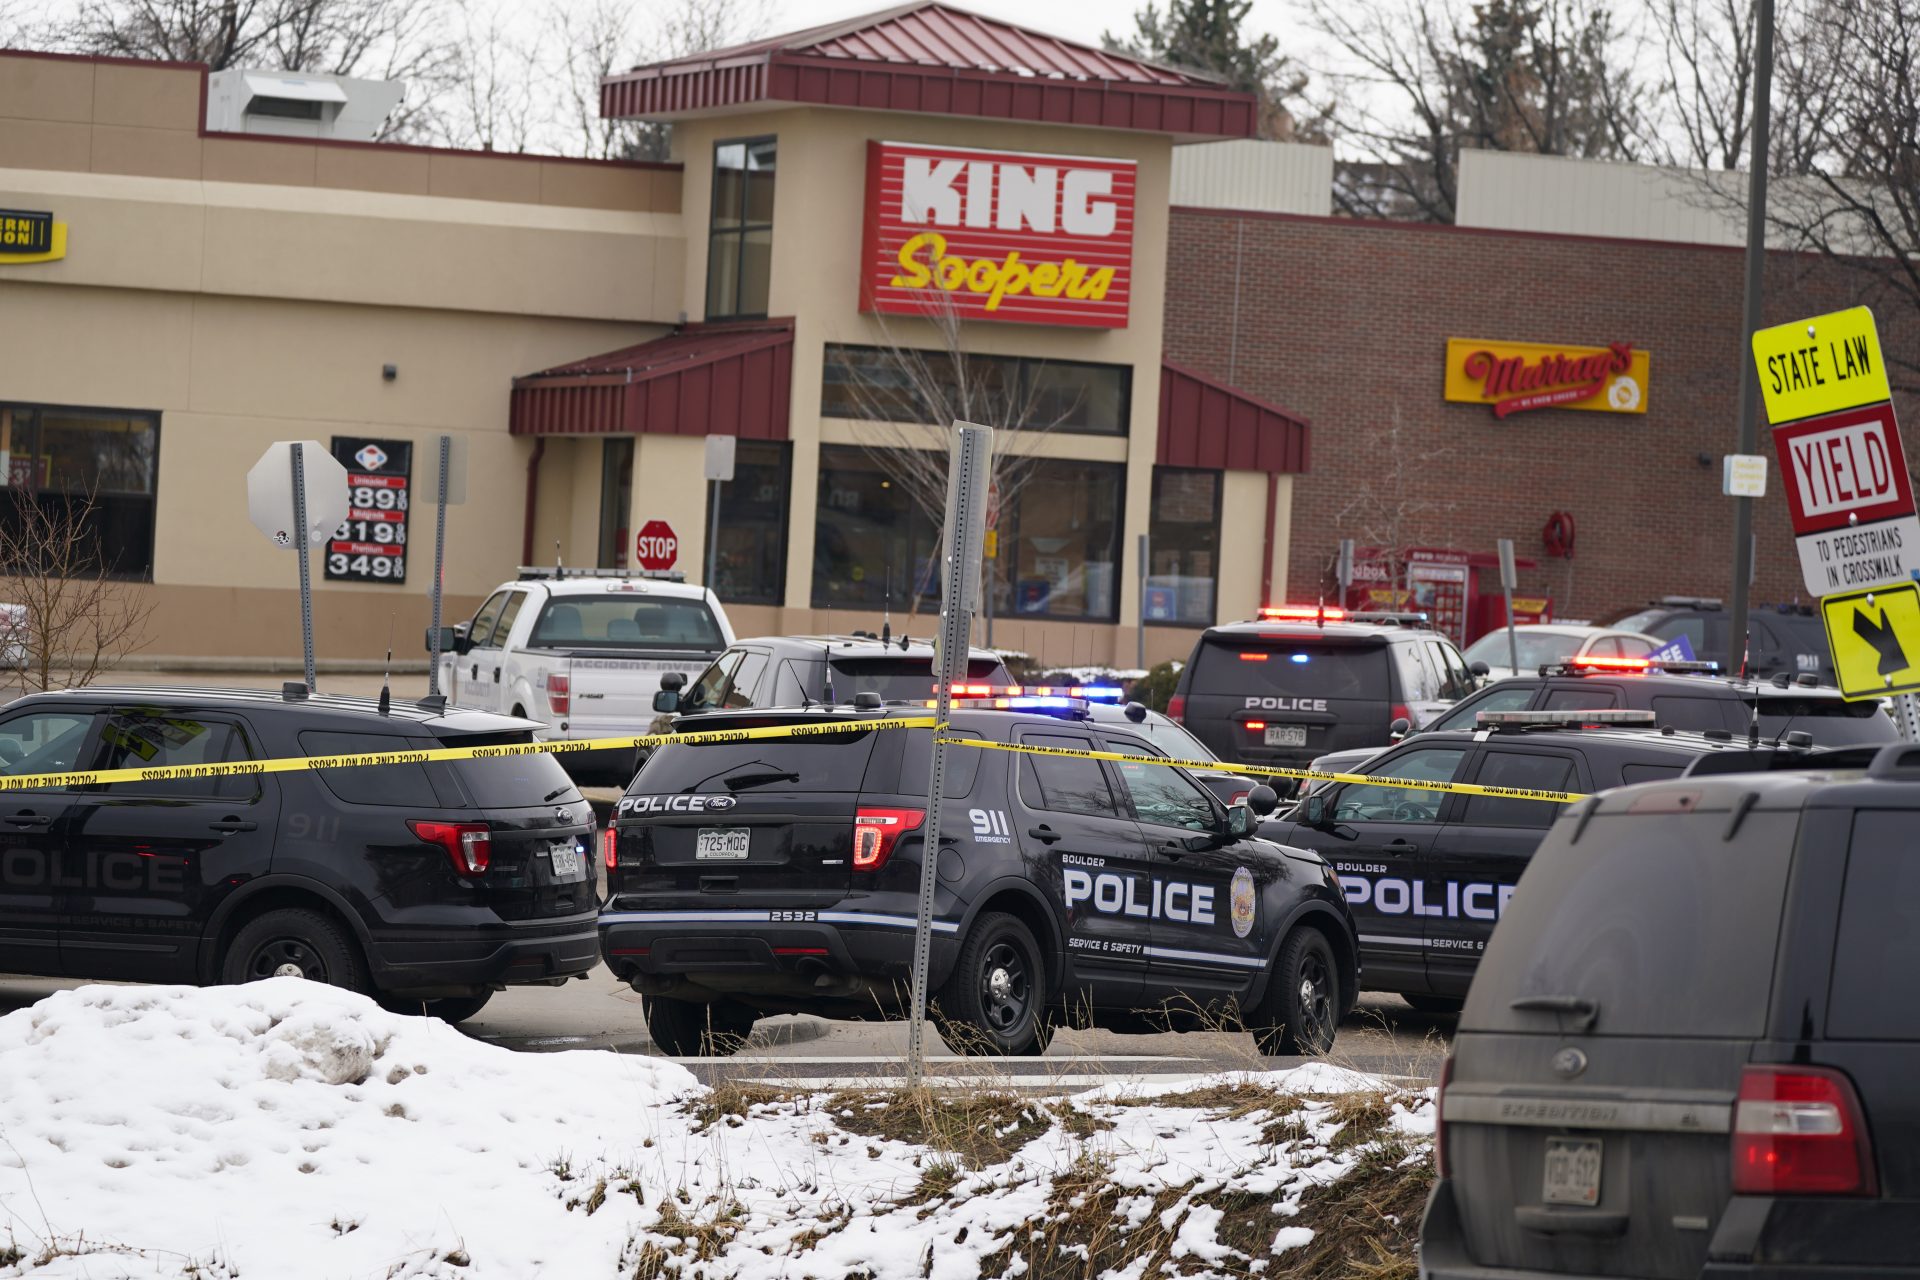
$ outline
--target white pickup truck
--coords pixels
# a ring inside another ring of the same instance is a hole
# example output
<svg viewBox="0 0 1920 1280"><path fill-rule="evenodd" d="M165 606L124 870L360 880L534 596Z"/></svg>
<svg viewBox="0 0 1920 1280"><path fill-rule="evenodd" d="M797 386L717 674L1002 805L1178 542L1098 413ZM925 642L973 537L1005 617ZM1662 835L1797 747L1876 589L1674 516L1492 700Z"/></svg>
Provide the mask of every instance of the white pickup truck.
<svg viewBox="0 0 1920 1280"><path fill-rule="evenodd" d="M517 580L504 584L489 596L470 621L441 629L440 687L452 706L500 712L546 723L536 740L580 739L646 732L654 719L653 700L663 675L674 672L697 677L735 638L724 609L709 589L684 583L679 573L523 567ZM572 775L624 784L632 779L634 752L569 754L559 757Z"/></svg>

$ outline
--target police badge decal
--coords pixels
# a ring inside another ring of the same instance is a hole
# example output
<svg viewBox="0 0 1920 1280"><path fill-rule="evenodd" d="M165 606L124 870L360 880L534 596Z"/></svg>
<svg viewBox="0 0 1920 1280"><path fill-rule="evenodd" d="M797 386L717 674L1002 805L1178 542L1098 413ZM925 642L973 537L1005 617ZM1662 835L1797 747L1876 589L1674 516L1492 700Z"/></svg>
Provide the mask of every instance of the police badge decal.
<svg viewBox="0 0 1920 1280"><path fill-rule="evenodd" d="M1236 870L1231 882L1230 893L1230 916L1233 930L1237 938L1246 938L1253 929L1256 907L1256 895L1253 877L1249 869L1243 866Z"/></svg>

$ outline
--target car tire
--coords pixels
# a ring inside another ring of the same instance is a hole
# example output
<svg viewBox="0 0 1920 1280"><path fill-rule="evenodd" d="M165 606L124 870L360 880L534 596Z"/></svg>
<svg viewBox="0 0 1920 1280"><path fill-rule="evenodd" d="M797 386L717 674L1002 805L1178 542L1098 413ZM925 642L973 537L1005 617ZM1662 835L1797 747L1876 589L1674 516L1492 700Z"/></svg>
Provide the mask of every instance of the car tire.
<svg viewBox="0 0 1920 1280"><path fill-rule="evenodd" d="M489 989L476 995L457 997L444 997L421 1000L382 995L379 999L381 1006L391 1012L404 1015L434 1017L451 1024L459 1024L477 1015L489 1002L494 993Z"/></svg>
<svg viewBox="0 0 1920 1280"><path fill-rule="evenodd" d="M744 1047L757 1019L755 1011L731 1001L708 1003L647 996L643 1001L643 1010L650 1038L669 1057L730 1057Z"/></svg>
<svg viewBox="0 0 1920 1280"><path fill-rule="evenodd" d="M1276 963L1272 983L1251 1028L1260 1052L1265 1056L1322 1056L1333 1048L1341 1006L1338 969L1330 944L1319 930L1301 925L1286 938Z"/></svg>
<svg viewBox="0 0 1920 1280"><path fill-rule="evenodd" d="M941 1038L954 1053L966 1056L1024 1056L1042 1053L1051 1037L1052 1023L1045 1010L1044 969L1038 947L1028 927L1013 915L995 912L981 915L963 943L952 973L934 996L930 1010Z"/></svg>
<svg viewBox="0 0 1920 1280"><path fill-rule="evenodd" d="M1402 999L1416 1011L1424 1014L1435 1015L1458 1015L1463 1008L1464 998L1423 994L1401 993Z"/></svg>
<svg viewBox="0 0 1920 1280"><path fill-rule="evenodd" d="M366 966L355 941L340 922L315 910L290 908L269 911L249 922L236 932L221 960L220 975L224 983L237 984L278 976L296 976L363 993L370 987Z"/></svg>

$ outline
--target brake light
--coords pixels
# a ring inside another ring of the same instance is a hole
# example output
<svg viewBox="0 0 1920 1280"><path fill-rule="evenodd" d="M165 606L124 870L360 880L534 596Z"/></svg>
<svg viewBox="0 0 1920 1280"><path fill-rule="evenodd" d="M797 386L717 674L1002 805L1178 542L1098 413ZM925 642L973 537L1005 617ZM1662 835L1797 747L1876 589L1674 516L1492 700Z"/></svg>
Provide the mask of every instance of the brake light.
<svg viewBox="0 0 1920 1280"><path fill-rule="evenodd" d="M1642 657L1629 657L1594 655L1583 655L1572 658L1572 666L1611 671L1646 673L1654 666L1652 660Z"/></svg>
<svg viewBox="0 0 1920 1280"><path fill-rule="evenodd" d="M1436 1112L1434 1146L1435 1172L1437 1178L1444 1179L1449 1175L1446 1154L1446 1132L1445 1112L1446 1094L1453 1073L1454 1058L1450 1055L1443 1060L1436 1097Z"/></svg>
<svg viewBox="0 0 1920 1280"><path fill-rule="evenodd" d="M883 867L903 835L921 826L925 816L923 809L863 808L857 810L854 828L853 870L876 871Z"/></svg>
<svg viewBox="0 0 1920 1280"><path fill-rule="evenodd" d="M1236 805L1245 803L1250 798L1250 791L1240 791L1233 794L1229 804Z"/></svg>
<svg viewBox="0 0 1920 1280"><path fill-rule="evenodd" d="M1410 707L1405 704L1394 704L1390 709L1390 724L1395 720L1405 719L1411 728L1414 724L1414 719Z"/></svg>
<svg viewBox="0 0 1920 1280"><path fill-rule="evenodd" d="M481 874L488 870L491 858L491 830L486 823L449 823L414 819L407 824L419 839L426 843L437 845L444 850L458 875L464 876Z"/></svg>
<svg viewBox="0 0 1920 1280"><path fill-rule="evenodd" d="M1732 1142L1732 1181L1735 1194L1770 1195L1875 1195L1878 1189L1870 1137L1856 1093L1847 1077L1837 1070L1817 1067L1748 1066L1744 1069L1734 1115Z"/></svg>
<svg viewBox="0 0 1920 1280"><path fill-rule="evenodd" d="M601 833L601 848L603 863L607 870L611 871L617 869L617 833L614 828L609 827Z"/></svg>
<svg viewBox="0 0 1920 1280"><path fill-rule="evenodd" d="M570 707L570 675L549 672L545 680L546 695L552 713L556 715L568 715Z"/></svg>
<svg viewBox="0 0 1920 1280"><path fill-rule="evenodd" d="M1259 720L1249 720L1244 722L1245 728L1251 731L1263 731L1267 726L1267 722Z"/></svg>
<svg viewBox="0 0 1920 1280"><path fill-rule="evenodd" d="M1255 651L1243 651L1238 654L1239 660L1246 662L1266 662L1269 658L1268 653Z"/></svg>
<svg viewBox="0 0 1920 1280"><path fill-rule="evenodd" d="M1177 693L1170 696L1166 715L1174 722L1178 724L1184 724L1185 695Z"/></svg>

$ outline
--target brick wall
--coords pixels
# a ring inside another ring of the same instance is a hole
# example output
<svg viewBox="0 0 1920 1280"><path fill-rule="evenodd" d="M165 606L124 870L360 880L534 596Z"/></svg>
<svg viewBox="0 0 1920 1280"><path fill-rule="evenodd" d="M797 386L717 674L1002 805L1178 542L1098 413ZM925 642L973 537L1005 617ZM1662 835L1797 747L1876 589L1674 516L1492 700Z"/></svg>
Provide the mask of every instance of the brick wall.
<svg viewBox="0 0 1920 1280"><path fill-rule="evenodd" d="M1734 503L1720 494L1720 456L1736 447L1743 273L1741 253L1718 248L1183 209L1172 219L1165 340L1168 356L1311 420L1311 471L1296 481L1288 594L1307 599L1326 582L1338 539L1397 523L1401 542L1491 553L1499 536L1542 563L1521 575L1521 594L1552 595L1558 616L1591 618L1668 593L1727 596L1731 590ZM1651 352L1648 410L1643 416L1540 409L1498 420L1484 407L1442 401L1445 342L1450 337L1594 345L1623 340ZM1863 293L1863 279L1807 257L1774 254L1768 262L1766 324L1861 303L1874 304L1884 344L1920 364L1920 331L1894 299ZM1755 508L1760 554L1756 601L1796 600L1803 591L1784 499L1772 474L1768 494ZM1541 528L1556 509L1575 516L1578 542L1572 562L1545 559ZM1897 396L1910 456L1920 437L1920 399Z"/></svg>

